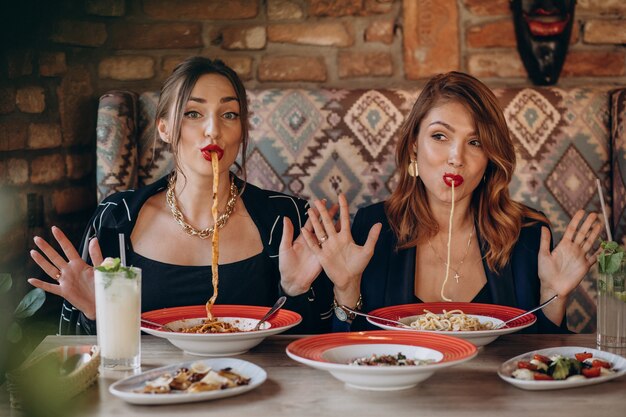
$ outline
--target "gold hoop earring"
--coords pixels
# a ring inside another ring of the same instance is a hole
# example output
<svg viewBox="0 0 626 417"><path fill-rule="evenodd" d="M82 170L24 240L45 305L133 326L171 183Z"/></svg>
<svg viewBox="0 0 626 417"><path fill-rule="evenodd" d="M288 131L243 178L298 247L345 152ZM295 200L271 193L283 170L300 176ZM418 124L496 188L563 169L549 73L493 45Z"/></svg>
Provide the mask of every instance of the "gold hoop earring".
<svg viewBox="0 0 626 417"><path fill-rule="evenodd" d="M418 167L417 160L411 160L408 165L408 169L407 169L409 176L414 177L419 177L419 172Z"/></svg>

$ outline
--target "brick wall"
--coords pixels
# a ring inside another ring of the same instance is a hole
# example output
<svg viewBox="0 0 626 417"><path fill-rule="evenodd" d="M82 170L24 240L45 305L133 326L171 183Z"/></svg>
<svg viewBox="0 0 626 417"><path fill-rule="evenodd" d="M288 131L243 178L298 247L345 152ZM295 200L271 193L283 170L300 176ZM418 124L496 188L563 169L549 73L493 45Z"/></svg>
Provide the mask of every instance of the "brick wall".
<svg viewBox="0 0 626 417"><path fill-rule="evenodd" d="M470 72L493 86L530 84L517 52L508 0L112 0L51 1L22 0L2 6L2 52L0 68L0 266L16 272L17 278L36 270L26 258L34 233L47 236L50 224L60 225L76 243L95 202L94 175L94 133L97 99L105 91L116 88L157 89L179 60L194 53L223 59L239 73L249 87L413 87L433 73L455 69ZM560 79L560 85L626 84L626 3L622 0L578 0L570 51Z"/></svg>

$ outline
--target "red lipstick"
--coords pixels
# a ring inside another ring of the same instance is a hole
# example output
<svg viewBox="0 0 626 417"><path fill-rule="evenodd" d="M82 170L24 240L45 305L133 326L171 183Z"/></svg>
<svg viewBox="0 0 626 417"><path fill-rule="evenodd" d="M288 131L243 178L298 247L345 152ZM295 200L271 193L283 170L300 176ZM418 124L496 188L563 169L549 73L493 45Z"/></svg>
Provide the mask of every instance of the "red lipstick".
<svg viewBox="0 0 626 417"><path fill-rule="evenodd" d="M211 154L212 152L216 152L218 156L218 160L221 160L225 151L222 148L217 145L211 144L212 145L208 145L200 150L205 160L210 161L211 161Z"/></svg>
<svg viewBox="0 0 626 417"><path fill-rule="evenodd" d="M464 180L464 179L461 175L449 173L447 173L443 175L443 180L447 186L452 187L452 183L454 183L455 188L458 187L463 184Z"/></svg>

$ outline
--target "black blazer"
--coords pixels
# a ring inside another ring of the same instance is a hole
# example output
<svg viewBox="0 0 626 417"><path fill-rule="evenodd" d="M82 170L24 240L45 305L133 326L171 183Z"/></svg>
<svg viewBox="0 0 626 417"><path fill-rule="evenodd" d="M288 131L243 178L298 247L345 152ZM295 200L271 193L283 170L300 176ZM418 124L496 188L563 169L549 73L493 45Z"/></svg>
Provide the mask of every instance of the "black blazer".
<svg viewBox="0 0 626 417"><path fill-rule="evenodd" d="M414 291L414 277L416 253L415 247L396 251L397 239L389 224L383 202L359 209L353 222L352 233L356 244L363 245L367 238L370 228L378 222L382 223L382 230L376 245L373 256L363 274L361 288L363 299L363 311L367 312L382 307L416 302ZM540 288L537 263L542 223L536 223L530 226L522 228L520 236L513 250L510 260L499 274L491 270L484 259L486 244L478 234L488 286L494 304L517 307L526 310L535 307L539 304ZM537 312L537 323L525 330L531 333L567 333L565 320L559 328L540 312ZM360 317L353 322L352 330L372 329L371 325Z"/></svg>
<svg viewBox="0 0 626 417"><path fill-rule="evenodd" d="M83 259L89 263L88 241L97 236L104 257L120 257L118 233L124 233L127 253L130 249L129 245L131 233L134 227L140 209L149 198L167 187L168 175L154 183L138 189L119 192L108 197L99 204L86 229L81 244ZM263 245L263 254L269 258L278 272L278 253L282 233L283 217L288 216L294 226L294 237L298 235L307 218L308 202L277 192L260 189L235 177L235 183L240 190L246 185L241 197L246 208L259 231ZM302 315L304 321L293 329L299 333L318 333L330 330L332 310L332 285L326 276L319 276L307 293L294 297L289 296L284 308L295 311ZM88 319L78 310L68 302L64 300L59 325L59 334L95 334L95 322ZM276 297L283 294L280 284L276 290Z"/></svg>

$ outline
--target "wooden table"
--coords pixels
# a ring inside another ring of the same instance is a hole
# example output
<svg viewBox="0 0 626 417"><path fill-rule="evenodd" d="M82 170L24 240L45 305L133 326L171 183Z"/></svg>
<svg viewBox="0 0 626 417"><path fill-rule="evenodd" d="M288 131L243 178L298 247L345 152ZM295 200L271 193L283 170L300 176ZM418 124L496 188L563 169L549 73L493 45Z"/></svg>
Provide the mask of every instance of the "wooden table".
<svg viewBox="0 0 626 417"><path fill-rule="evenodd" d="M285 353L286 345L299 336L273 336L249 352L238 357L263 367L268 373L268 380L255 390L242 395L213 401L173 405L151 406L130 405L111 395L107 389L116 379L108 375L101 375L98 383L76 398L81 403L78 415L89 416L207 416L232 417L265 416L271 417L332 416L352 417L409 416L474 416L497 415L526 417L548 415L580 417L624 416L626 405L626 377L601 384L573 389L550 391L527 391L516 388L500 379L496 372L500 364L509 358L531 350L559 346L595 347L595 334L579 335L511 335L502 337L479 351L478 356L469 362L439 371L415 388L396 392L372 392L348 388L326 372L313 369L291 360ZM150 336L142 336L142 370L198 358L184 353L165 340ZM61 345L80 344L95 344L95 337L49 336L40 344L35 353ZM0 411L0 415L20 416L17 412Z"/></svg>

